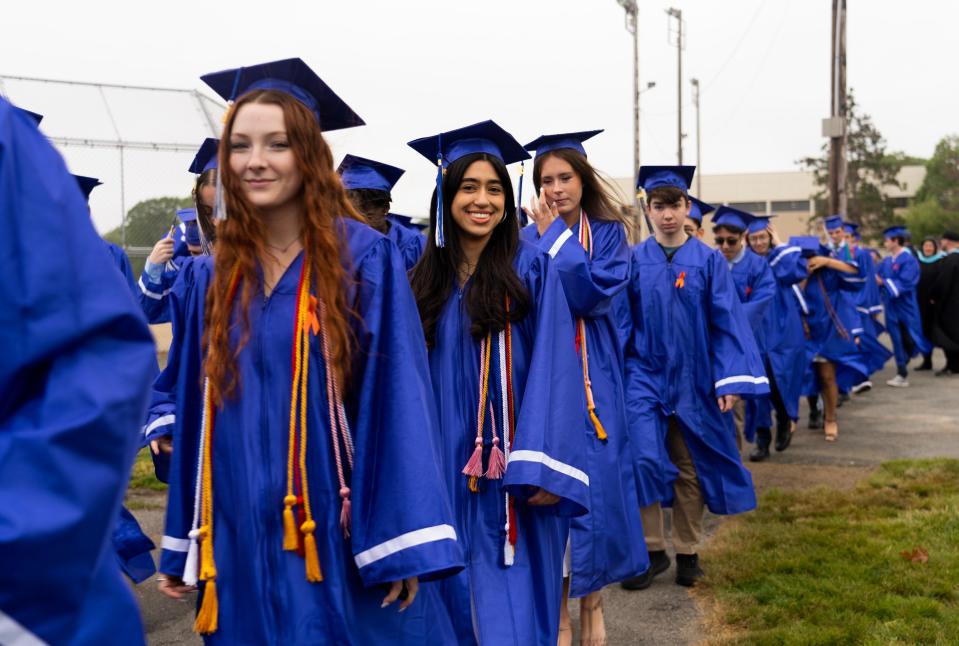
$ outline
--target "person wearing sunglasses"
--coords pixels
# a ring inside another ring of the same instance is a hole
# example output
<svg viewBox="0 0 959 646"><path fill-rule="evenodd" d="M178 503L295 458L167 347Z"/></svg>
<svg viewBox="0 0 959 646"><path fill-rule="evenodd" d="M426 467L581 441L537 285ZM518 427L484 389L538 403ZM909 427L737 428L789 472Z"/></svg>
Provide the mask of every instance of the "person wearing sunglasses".
<svg viewBox="0 0 959 646"><path fill-rule="evenodd" d="M746 245L746 229L756 219L752 214L727 206L719 206L713 218L716 245L728 263L738 295L764 363L769 364L765 330L763 322L768 308L775 297L776 283L768 263ZM738 443L741 450L743 436L750 442L755 442L757 422L755 414L746 415L746 403L740 400L733 409Z"/></svg>

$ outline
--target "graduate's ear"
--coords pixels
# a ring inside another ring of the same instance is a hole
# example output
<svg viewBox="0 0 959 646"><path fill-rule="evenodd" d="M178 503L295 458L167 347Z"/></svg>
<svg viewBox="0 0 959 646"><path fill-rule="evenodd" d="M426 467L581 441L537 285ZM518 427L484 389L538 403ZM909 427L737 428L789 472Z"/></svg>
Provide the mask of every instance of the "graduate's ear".
<svg viewBox="0 0 959 646"><path fill-rule="evenodd" d="M684 204L685 211L685 215L688 217L691 211L692 202L687 195L682 195L681 199Z"/></svg>

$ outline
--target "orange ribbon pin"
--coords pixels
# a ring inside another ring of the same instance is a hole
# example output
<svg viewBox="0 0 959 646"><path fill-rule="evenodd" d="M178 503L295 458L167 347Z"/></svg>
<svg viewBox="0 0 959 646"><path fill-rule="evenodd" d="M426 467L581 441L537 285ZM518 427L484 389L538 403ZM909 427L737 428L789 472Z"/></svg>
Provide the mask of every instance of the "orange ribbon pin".
<svg viewBox="0 0 959 646"><path fill-rule="evenodd" d="M320 324L316 313L318 305L318 302L315 296L310 295L309 317L308 322L313 335L316 336L320 330Z"/></svg>
<svg viewBox="0 0 959 646"><path fill-rule="evenodd" d="M675 282L675 288L683 288L685 284L685 271L682 271L677 278Z"/></svg>

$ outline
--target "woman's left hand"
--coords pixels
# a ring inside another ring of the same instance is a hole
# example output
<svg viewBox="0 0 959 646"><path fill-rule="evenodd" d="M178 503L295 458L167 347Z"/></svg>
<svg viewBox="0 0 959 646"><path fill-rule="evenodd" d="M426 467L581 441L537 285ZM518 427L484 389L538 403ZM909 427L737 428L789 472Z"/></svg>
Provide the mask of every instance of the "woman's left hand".
<svg viewBox="0 0 959 646"><path fill-rule="evenodd" d="M554 494L540 487L527 501L527 504L535 506L543 506L554 505L560 501L560 496Z"/></svg>
<svg viewBox="0 0 959 646"><path fill-rule="evenodd" d="M403 580L392 581L389 592L382 602L381 608L385 608L397 600L400 596L405 585L407 592L407 596L405 600L401 601L399 608L400 613L404 611L413 603L418 591L418 577L414 576Z"/></svg>
<svg viewBox="0 0 959 646"><path fill-rule="evenodd" d="M559 216L558 207L554 204L548 205L545 194L545 189L541 188L538 196L531 197L529 209L523 208L527 215L536 224L539 235L542 236L553 222Z"/></svg>

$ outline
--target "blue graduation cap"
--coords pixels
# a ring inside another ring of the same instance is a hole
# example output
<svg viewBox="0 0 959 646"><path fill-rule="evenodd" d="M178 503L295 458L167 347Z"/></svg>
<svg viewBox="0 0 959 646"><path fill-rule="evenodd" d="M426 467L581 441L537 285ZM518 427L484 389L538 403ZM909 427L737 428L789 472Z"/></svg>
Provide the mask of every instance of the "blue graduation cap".
<svg viewBox="0 0 959 646"><path fill-rule="evenodd" d="M712 220L714 229L720 226L727 226L734 227L742 231L747 230L750 224L755 220L755 216L747 212L731 207L723 205L718 208Z"/></svg>
<svg viewBox="0 0 959 646"><path fill-rule="evenodd" d="M399 168L377 161L347 154L341 162L337 170L340 175L343 186L348 190L357 190L366 189L390 192L405 171Z"/></svg>
<svg viewBox="0 0 959 646"><path fill-rule="evenodd" d="M801 248L801 255L806 258L819 255L824 256L828 256L830 252L821 242L819 238L815 236L792 236L789 240L789 246L795 246Z"/></svg>
<svg viewBox="0 0 959 646"><path fill-rule="evenodd" d="M837 215L830 215L824 219L824 225L827 231L832 231L840 228L844 226L844 222L841 216Z"/></svg>
<svg viewBox="0 0 959 646"><path fill-rule="evenodd" d="M544 135L523 146L527 151L534 151L538 155L560 149L573 149L586 157L586 153L583 142L603 132L603 129L596 130L548 135Z"/></svg>
<svg viewBox="0 0 959 646"><path fill-rule="evenodd" d="M188 246L201 246L202 244L198 222L194 220L185 224L184 239Z"/></svg>
<svg viewBox="0 0 959 646"><path fill-rule="evenodd" d="M73 175L82 194L87 202L89 202L89 198L91 193L94 188L103 184L100 180L96 178L77 175Z"/></svg>
<svg viewBox="0 0 959 646"><path fill-rule="evenodd" d="M176 214L180 221L185 224L196 221L197 217L197 213L195 208L186 208L177 210Z"/></svg>
<svg viewBox="0 0 959 646"><path fill-rule="evenodd" d="M247 92L260 89L278 90L292 96L308 107L317 117L324 132L364 125L364 121L335 93L320 78L314 71L299 58L292 58L246 67L241 67L202 75L201 79L226 101L233 101Z"/></svg>
<svg viewBox="0 0 959 646"><path fill-rule="evenodd" d="M188 170L190 172L196 174L201 174L208 170L218 168L218 153L219 139L215 138L206 138L198 150Z"/></svg>
<svg viewBox="0 0 959 646"><path fill-rule="evenodd" d="M649 191L660 186L673 186L688 192L695 172L696 166L642 166L639 171L639 175L637 179L637 187Z"/></svg>
<svg viewBox="0 0 959 646"><path fill-rule="evenodd" d="M23 108L16 108L19 110L34 119L37 125L39 125L43 119L43 115L34 112Z"/></svg>
<svg viewBox="0 0 959 646"><path fill-rule="evenodd" d="M861 236L859 232L860 224L846 221L843 226L845 232L851 234L856 240L860 240Z"/></svg>
<svg viewBox="0 0 959 646"><path fill-rule="evenodd" d="M904 227L896 225L888 228L883 231L884 238L902 237L907 238L911 237L907 229Z"/></svg>
<svg viewBox="0 0 959 646"><path fill-rule="evenodd" d="M754 216L752 222L749 223L747 229L748 233L758 233L766 230L771 223L771 219L778 216L771 214L767 215L759 216Z"/></svg>
<svg viewBox="0 0 959 646"><path fill-rule="evenodd" d="M690 211L688 217L696 221L701 225L704 216L716 210L715 207L693 196L688 196L691 202Z"/></svg>
<svg viewBox="0 0 959 646"><path fill-rule="evenodd" d="M411 140L408 145L432 162L436 162L438 169L436 180L437 202L437 219L435 232L435 242L438 247L442 247L446 244L443 232L443 196L442 192L443 170L451 163L470 154L481 153L492 155L507 164L530 159L530 155L516 139L492 120L488 120L432 136ZM520 177L518 201L521 205L522 182L522 173Z"/></svg>

